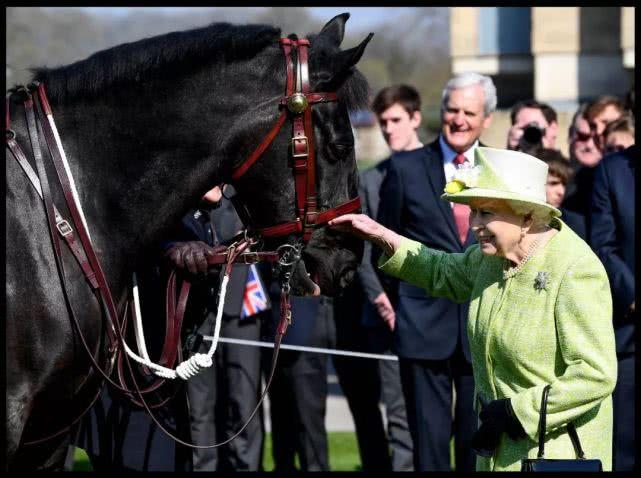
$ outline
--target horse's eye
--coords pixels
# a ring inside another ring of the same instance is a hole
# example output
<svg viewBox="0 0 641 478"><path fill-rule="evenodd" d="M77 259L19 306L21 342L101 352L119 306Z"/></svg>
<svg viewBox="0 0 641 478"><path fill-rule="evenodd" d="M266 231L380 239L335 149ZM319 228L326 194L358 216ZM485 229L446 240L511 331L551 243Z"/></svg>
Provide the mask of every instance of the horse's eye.
<svg viewBox="0 0 641 478"><path fill-rule="evenodd" d="M332 159L339 160L343 160L347 158L349 154L353 151L354 147L354 143L342 142L330 142L329 145Z"/></svg>

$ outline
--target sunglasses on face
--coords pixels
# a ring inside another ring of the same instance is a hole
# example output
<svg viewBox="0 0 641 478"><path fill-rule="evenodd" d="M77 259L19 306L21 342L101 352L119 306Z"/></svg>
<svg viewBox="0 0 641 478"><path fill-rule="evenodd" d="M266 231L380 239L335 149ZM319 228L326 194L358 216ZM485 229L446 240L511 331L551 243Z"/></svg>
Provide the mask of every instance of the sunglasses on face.
<svg viewBox="0 0 641 478"><path fill-rule="evenodd" d="M596 134L593 132L588 133L584 133L579 131L575 131L575 140L577 141L586 142L592 138L596 138Z"/></svg>

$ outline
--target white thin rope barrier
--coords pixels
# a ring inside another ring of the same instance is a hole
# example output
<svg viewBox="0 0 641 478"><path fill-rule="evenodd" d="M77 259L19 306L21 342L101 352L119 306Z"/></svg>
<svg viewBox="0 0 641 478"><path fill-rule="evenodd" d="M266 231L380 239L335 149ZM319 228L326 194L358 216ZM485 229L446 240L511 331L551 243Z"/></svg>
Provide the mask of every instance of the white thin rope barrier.
<svg viewBox="0 0 641 478"><path fill-rule="evenodd" d="M280 349L291 350L307 352L320 353L332 355L338 355L355 357L393 361L398 361L397 355L367 353L335 349L320 348L314 347L291 345L281 343ZM273 348L274 344L270 342L248 340L222 337L217 338L221 342L241 345L262 347L269 348ZM213 336L203 336L203 340L212 340Z"/></svg>

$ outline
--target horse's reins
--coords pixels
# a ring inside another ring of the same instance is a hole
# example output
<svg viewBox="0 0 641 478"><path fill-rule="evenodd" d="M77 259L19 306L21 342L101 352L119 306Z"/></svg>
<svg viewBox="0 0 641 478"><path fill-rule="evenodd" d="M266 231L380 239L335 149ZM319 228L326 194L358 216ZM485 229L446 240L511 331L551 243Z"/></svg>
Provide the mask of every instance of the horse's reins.
<svg viewBox="0 0 641 478"><path fill-rule="evenodd" d="M256 241L246 237L223 251L219 248L208 260L208 264L225 264L225 276L230 275L234 263L252 264L259 262L274 262L279 271L281 286L280 320L276 330L270 375L260 400L244 425L229 439L213 445L196 445L184 442L167 431L155 417L143 396L163 383L164 378L142 390L135 379L129 358L125 359L140 403L133 398L134 392L125 386L121 356L118 362L118 374L122 384L116 384L110 377L117 352L126 344L122 335L126 321L127 306L122 325L119 320L107 282L85 228L81 209L77 205L63 159L64 155L43 84L33 83L33 94L26 87L22 89L30 139L40 180L35 175L15 138L15 133L10 129L8 96L6 114L6 138L8 147L43 200L56 261L68 310L92 364L110 384L129 396L133 402L144 407L158 426L170 437L183 445L195 448L213 448L230 442L244 430L259 408L270 386L274 373L281 341L291 320L291 309L289 298L291 273L300 256L303 245L283 245L285 252L249 252L245 250ZM338 206L318 213L315 185L316 169L311 105L337 100L336 93L311 93L309 84L308 53L309 41L305 39L293 40L284 38L279 41L286 59L286 96L280 100L279 107L284 107L275 125L251 155L232 172L232 179L237 180L259 159L280 131L289 113L293 116L293 135L291 143L294 168L297 218L290 222L256 230L261 237L276 237L301 234L303 243L308 243L314 228L325 224L334 217L357 210L361 205L358 197ZM108 322L107 332L110 344L107 373L98 365L83 336L68 296L58 236L56 230L68 245L91 287L104 308ZM175 301L175 275L172 271L168 281L166 334L160 361L164 366L173 367L179 342L179 335L190 285L184 280L177 305ZM70 223L63 218L53 203L38 140L38 125L43 133L80 241L79 246ZM70 425L50 436L24 443L25 445L41 443L69 430L91 407L100 394L100 389L90 404ZM294 89L294 62L292 58L292 49L298 50L297 85ZM39 118L34 114L34 102ZM46 115L48 121L41 120Z"/></svg>

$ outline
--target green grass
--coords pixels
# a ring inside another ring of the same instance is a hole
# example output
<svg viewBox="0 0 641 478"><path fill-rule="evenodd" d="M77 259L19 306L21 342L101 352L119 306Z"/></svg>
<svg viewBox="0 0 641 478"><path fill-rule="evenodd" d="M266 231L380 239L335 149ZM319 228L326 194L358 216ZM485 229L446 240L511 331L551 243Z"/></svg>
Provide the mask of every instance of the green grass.
<svg viewBox="0 0 641 478"><path fill-rule="evenodd" d="M328 435L328 441L330 468L333 471L357 471L361 470L361 466L356 438L354 432L330 432ZM273 471L274 467L272 456L272 444L271 433L267 433L264 442L263 467L264 471ZM75 458L74 471L92 471L88 458L83 449L76 448L75 453ZM450 443L450 454L454 469L454 456L453 439Z"/></svg>
<svg viewBox="0 0 641 478"><path fill-rule="evenodd" d="M354 471L362 469L361 468L356 439L354 432L332 432L328 434L328 443L330 467L332 471ZM274 467L272 456L272 444L271 433L267 433L265 438L263 460L263 467L265 471L273 471ZM82 449L76 448L75 455L74 471L91 471L92 469L86 454Z"/></svg>

